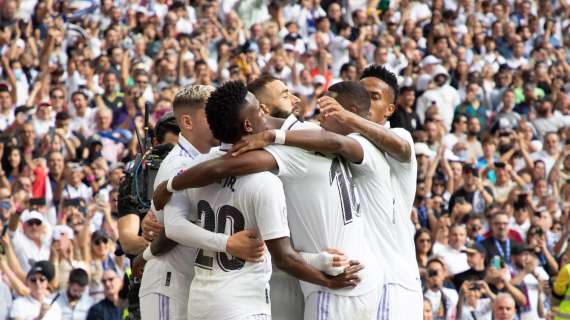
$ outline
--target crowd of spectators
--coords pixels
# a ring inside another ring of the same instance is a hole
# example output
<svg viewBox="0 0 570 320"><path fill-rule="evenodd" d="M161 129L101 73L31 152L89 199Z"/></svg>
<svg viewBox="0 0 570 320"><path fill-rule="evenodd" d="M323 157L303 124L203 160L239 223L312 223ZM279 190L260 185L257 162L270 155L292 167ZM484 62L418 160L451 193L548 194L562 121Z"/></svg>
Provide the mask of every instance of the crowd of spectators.
<svg viewBox="0 0 570 320"><path fill-rule="evenodd" d="M117 248L117 192L125 164L137 154L136 129L142 132L145 103L151 103L151 124L170 110L174 95L181 87L193 84L218 85L230 79L250 82L265 73L281 79L299 99L297 114L308 120L315 118L315 101L331 84L344 80L357 80L361 69L374 62L398 74L400 89L396 110L390 119L391 127L403 127L413 133L418 164L418 182L412 219L417 231L415 242L425 295L425 319L490 319L493 312L500 319L548 319L561 312L570 318L570 305L563 305L570 277L570 129L570 4L565 0L367 0L336 1L288 0L0 0L0 218L3 225L0 258L0 319L118 319L124 316L125 295L119 293L130 264Z"/></svg>

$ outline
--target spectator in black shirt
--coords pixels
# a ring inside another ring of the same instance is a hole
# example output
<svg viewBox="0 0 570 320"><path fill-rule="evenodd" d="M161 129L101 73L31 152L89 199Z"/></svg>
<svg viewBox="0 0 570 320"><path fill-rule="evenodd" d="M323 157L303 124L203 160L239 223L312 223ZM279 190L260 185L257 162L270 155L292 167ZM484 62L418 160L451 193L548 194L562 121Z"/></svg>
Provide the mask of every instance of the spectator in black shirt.
<svg viewBox="0 0 570 320"><path fill-rule="evenodd" d="M517 241L509 238L509 217L504 211L502 212L496 212L492 219L491 226L492 233L490 237L482 241L481 243L485 248L487 252L486 261L486 265L488 265L491 259L496 256L500 257L505 263L510 264L511 260L512 250Z"/></svg>
<svg viewBox="0 0 570 320"><path fill-rule="evenodd" d="M464 185L451 196L449 203L449 211L452 212L456 203L461 203L466 202L472 205L473 211L478 214L482 214L484 211L486 206L490 205L493 201L492 190L488 187L483 185L479 176L478 169L467 163L463 168L463 175Z"/></svg>
<svg viewBox="0 0 570 320"><path fill-rule="evenodd" d="M114 270L108 269L103 274L101 282L103 282L105 298L90 308L87 316L87 320L121 320L121 303L119 296L122 281Z"/></svg>
<svg viewBox="0 0 570 320"><path fill-rule="evenodd" d="M467 262L470 267L470 269L455 275L452 280L456 290L460 290L461 287L464 281L477 281L485 279L485 261L486 251L485 247L481 243L475 243L468 245L465 249L461 250L467 254Z"/></svg>
<svg viewBox="0 0 570 320"><path fill-rule="evenodd" d="M395 111L389 119L391 127L398 127L403 128L410 132L414 131L420 126L420 122L419 118L414 109L415 99L416 99L415 92L414 88L410 86L405 86L400 89L398 104Z"/></svg>

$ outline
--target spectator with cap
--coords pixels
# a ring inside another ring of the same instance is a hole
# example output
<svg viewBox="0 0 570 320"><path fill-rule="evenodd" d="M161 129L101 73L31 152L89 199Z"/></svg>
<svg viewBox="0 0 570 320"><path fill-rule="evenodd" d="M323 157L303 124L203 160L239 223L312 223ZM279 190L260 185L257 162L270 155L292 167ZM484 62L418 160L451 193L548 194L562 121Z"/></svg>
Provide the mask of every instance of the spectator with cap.
<svg viewBox="0 0 570 320"><path fill-rule="evenodd" d="M119 296L119 292L121 289L122 282L118 274L112 270L106 270L102 275L100 281L103 285L104 289L104 298L89 309L86 320L121 320L121 311L123 308L123 303Z"/></svg>
<svg viewBox="0 0 570 320"><path fill-rule="evenodd" d="M421 121L425 121L427 109L431 106L434 101L436 106L437 106L442 117L443 123L448 130L451 126L456 106L458 106L461 102L459 94L456 89L450 86L448 82L449 78L447 70L442 66L437 66L433 75L432 81L428 90L427 90L418 98L416 110Z"/></svg>
<svg viewBox="0 0 570 320"><path fill-rule="evenodd" d="M89 290L92 298L96 301L103 299L104 283L100 282L101 276L106 270L111 270L118 276L123 276L122 265L120 260L114 256L114 250L115 248L109 236L104 230L100 229L92 233L91 237L90 246L91 250L88 250L85 259L89 264L91 273L90 276L91 281Z"/></svg>
<svg viewBox="0 0 570 320"><path fill-rule="evenodd" d="M12 227L15 221L19 219L22 223L22 229L18 228L19 223L15 223L15 228L11 228L11 239L19 262L24 272L28 272L34 264L35 261L42 260L48 260L50 256L50 251L52 228L41 213L34 211L25 210L21 215L13 214L10 224Z"/></svg>
<svg viewBox="0 0 570 320"><path fill-rule="evenodd" d="M52 245L50 255L50 259L56 270L57 288L62 289L66 289L68 284L68 275L73 269L80 266L87 267L80 258L73 241L75 238L73 229L66 225L56 225L54 228Z"/></svg>
<svg viewBox="0 0 570 320"><path fill-rule="evenodd" d="M26 283L30 290L30 294L24 297L20 297L15 300L10 313L10 318L27 320L38 319L42 319L46 320L50 319L57 320L61 319L62 315L59 305L55 303L55 300L49 291L48 284L54 274L53 265L46 261L40 261L33 265L30 269L26 277Z"/></svg>
<svg viewBox="0 0 570 320"><path fill-rule="evenodd" d="M426 287L424 290L424 296L431 302L433 319L456 319L456 308L458 300L458 293L453 289L447 288L443 286L445 278L447 277L447 271L445 267L445 263L438 257L430 259L427 266L428 271L427 272Z"/></svg>
<svg viewBox="0 0 570 320"><path fill-rule="evenodd" d="M89 309L93 306L94 302L87 292L88 291L89 277L87 273L84 269L78 268L80 269L74 269L69 273L67 289L60 290L58 298L56 301L62 311L62 320L82 320L86 319Z"/></svg>
<svg viewBox="0 0 570 320"><path fill-rule="evenodd" d="M462 251L467 254L467 262L470 268L453 276L452 282L457 289L462 288L464 282L469 280L470 281L477 281L484 280L486 275L485 264L486 250L480 243L474 242L465 247Z"/></svg>

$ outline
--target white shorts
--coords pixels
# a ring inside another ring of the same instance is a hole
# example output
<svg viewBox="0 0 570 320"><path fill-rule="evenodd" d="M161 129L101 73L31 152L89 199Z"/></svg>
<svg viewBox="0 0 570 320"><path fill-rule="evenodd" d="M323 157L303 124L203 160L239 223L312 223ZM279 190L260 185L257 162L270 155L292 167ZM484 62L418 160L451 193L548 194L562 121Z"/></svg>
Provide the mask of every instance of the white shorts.
<svg viewBox="0 0 570 320"><path fill-rule="evenodd" d="M298 280L279 271L278 272L274 272L270 280L271 314L272 320L298 320L303 318L304 308L304 297L299 284Z"/></svg>
<svg viewBox="0 0 570 320"><path fill-rule="evenodd" d="M419 320L423 320L423 294L421 290L411 290L397 284L385 284L379 305L376 320L402 319Z"/></svg>
<svg viewBox="0 0 570 320"><path fill-rule="evenodd" d="M141 320L187 320L187 301L182 302L170 297L156 293L151 293L140 298L140 302Z"/></svg>
<svg viewBox="0 0 570 320"><path fill-rule="evenodd" d="M305 301L305 309L304 320L370 320L375 319L379 298L378 290L373 290L372 292L358 296L344 296L336 295L332 293L323 291L317 291L310 294Z"/></svg>

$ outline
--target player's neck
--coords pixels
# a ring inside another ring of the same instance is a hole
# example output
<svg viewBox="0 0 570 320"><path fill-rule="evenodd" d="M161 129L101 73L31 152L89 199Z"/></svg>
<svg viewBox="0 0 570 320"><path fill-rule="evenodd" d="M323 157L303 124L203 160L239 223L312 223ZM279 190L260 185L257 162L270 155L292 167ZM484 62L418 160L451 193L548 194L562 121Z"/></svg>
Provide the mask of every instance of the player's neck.
<svg viewBox="0 0 570 320"><path fill-rule="evenodd" d="M266 127L268 130L275 129L280 129L285 121L285 119L268 116L266 118Z"/></svg>
<svg viewBox="0 0 570 320"><path fill-rule="evenodd" d="M181 131L181 135L195 148L202 154L205 154L209 152L211 148L211 146L208 141L208 139L201 139L197 136L191 133L192 132Z"/></svg>

